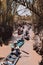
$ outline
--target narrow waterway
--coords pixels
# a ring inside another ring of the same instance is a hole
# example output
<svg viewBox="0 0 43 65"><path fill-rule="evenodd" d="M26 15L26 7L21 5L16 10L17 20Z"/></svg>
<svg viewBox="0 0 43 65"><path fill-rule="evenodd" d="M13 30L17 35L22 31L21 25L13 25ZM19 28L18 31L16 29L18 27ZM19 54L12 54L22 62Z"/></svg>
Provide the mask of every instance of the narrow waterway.
<svg viewBox="0 0 43 65"><path fill-rule="evenodd" d="M26 41L25 39L25 43L21 48L21 50L23 50L29 53L28 55L24 53L21 51L21 57L17 63L17 65L39 65L40 60L41 62L42 57L33 50L33 48L34 40L32 40Z"/></svg>

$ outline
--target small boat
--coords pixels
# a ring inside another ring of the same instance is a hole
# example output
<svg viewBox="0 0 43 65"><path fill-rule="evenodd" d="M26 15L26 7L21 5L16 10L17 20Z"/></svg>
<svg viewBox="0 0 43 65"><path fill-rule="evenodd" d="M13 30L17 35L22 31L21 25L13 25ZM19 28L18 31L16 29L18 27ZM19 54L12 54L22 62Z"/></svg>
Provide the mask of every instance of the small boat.
<svg viewBox="0 0 43 65"><path fill-rule="evenodd" d="M23 39L19 39L17 42L17 46L21 47L24 43L24 40Z"/></svg>
<svg viewBox="0 0 43 65"><path fill-rule="evenodd" d="M3 64L1 65L16 65L16 64L19 59L20 55L16 56L12 51L3 61Z"/></svg>

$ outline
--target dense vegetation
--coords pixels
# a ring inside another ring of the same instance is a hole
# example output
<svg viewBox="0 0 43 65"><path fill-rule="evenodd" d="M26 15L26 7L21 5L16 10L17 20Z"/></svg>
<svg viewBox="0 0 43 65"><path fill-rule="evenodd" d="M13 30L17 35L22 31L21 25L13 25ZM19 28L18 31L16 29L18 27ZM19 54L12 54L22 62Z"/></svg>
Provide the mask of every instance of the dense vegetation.
<svg viewBox="0 0 43 65"><path fill-rule="evenodd" d="M18 4L22 4L23 6L26 6L26 8L30 9L30 11L32 11L32 14L34 14L32 16L33 25L35 23L37 24L37 26L36 25L37 28L39 33L41 29L43 29L43 0L32 0L32 2L30 0L28 1L28 0L5 0L6 1L5 4L6 4L6 6L4 6L3 1L0 0L0 37L2 37L3 32L2 32L4 30L4 34L6 33L6 35L8 34L9 32L11 32L11 35L8 35L8 37L6 36L7 38L9 38L9 36L11 36L12 35L12 31L13 31L13 16L18 12L16 12L16 8L18 6ZM16 6L13 8L13 6L11 6L12 3L15 3L15 5L13 4L13 5ZM13 14L12 14L12 9L14 9ZM7 30L9 31L7 32ZM13 14L14 14L14 15ZM2 34L1 33L2 33ZM4 35L5 36L5 35Z"/></svg>

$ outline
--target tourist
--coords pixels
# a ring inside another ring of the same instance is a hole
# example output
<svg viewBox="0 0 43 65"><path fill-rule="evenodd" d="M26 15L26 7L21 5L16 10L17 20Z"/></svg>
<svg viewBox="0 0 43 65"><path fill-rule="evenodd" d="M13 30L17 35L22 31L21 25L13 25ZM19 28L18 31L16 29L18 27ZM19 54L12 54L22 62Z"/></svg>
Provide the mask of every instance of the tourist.
<svg viewBox="0 0 43 65"><path fill-rule="evenodd" d="M14 49L16 46L17 41L13 41L15 42L10 44L11 50L12 51L14 51Z"/></svg>
<svg viewBox="0 0 43 65"><path fill-rule="evenodd" d="M20 50L18 46L14 49L13 54L14 54L18 57L20 54Z"/></svg>

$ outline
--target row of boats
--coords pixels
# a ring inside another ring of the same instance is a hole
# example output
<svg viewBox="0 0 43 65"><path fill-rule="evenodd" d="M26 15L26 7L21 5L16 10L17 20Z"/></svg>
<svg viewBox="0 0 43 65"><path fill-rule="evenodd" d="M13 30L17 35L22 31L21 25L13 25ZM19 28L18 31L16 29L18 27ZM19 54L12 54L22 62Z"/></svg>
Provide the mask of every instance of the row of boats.
<svg viewBox="0 0 43 65"><path fill-rule="evenodd" d="M17 50L18 51L17 49L14 49L14 51L10 51L12 52L5 58L3 60L0 64L1 65L16 65L17 61L19 60L20 54L20 52L17 56L15 51ZM24 43L24 41L21 37L17 42L17 46L20 48Z"/></svg>

